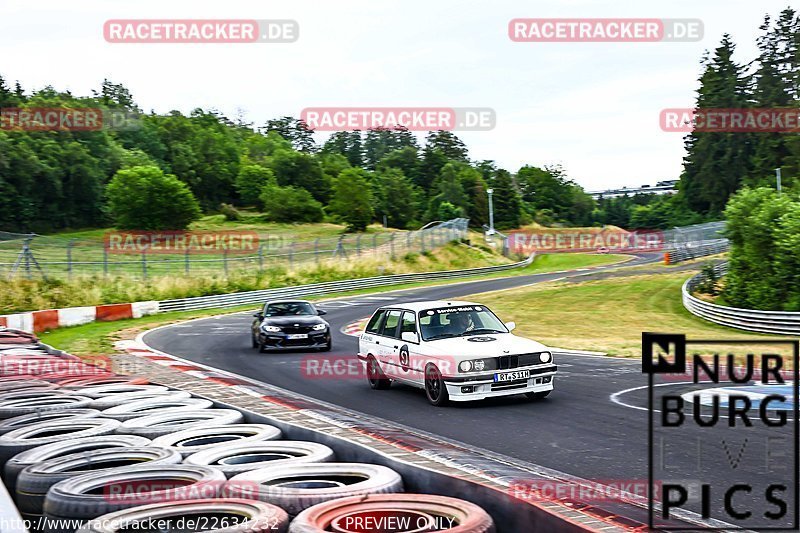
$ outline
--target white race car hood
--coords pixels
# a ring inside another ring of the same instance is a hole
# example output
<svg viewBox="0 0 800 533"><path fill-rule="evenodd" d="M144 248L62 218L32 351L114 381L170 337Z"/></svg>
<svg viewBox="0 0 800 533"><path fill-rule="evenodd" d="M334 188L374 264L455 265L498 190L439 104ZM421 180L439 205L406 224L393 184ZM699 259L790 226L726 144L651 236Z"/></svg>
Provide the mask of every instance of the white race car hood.
<svg viewBox="0 0 800 533"><path fill-rule="evenodd" d="M549 350L546 346L538 342L508 333L502 334L481 334L431 341L426 343L426 350L437 352L442 355L476 357L494 357L506 355L519 355Z"/></svg>

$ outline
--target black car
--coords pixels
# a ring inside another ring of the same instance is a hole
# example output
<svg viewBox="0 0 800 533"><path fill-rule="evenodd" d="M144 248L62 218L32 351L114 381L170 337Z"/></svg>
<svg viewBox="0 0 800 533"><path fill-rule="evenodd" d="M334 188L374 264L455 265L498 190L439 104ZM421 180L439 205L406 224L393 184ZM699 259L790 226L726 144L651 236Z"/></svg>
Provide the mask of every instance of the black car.
<svg viewBox="0 0 800 533"><path fill-rule="evenodd" d="M324 351L329 351L332 346L330 324L319 316L327 313L323 310L317 310L310 302L301 300L286 301L271 301L266 303L261 311L256 314L251 328L252 346L260 351L303 348L314 348Z"/></svg>

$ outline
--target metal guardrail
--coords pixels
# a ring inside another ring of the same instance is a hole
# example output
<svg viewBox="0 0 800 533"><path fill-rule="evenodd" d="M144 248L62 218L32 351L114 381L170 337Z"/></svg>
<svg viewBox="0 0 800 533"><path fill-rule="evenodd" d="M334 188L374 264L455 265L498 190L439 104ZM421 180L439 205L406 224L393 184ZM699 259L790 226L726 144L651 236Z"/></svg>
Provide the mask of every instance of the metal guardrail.
<svg viewBox="0 0 800 533"><path fill-rule="evenodd" d="M692 314L718 324L738 329L769 334L800 335L800 312L766 311L729 307L700 300L691 294L692 290L704 280L704 273L699 273L686 281L682 288L682 298L684 307ZM727 263L723 263L715 267L715 271L719 276L727 272Z"/></svg>
<svg viewBox="0 0 800 533"><path fill-rule="evenodd" d="M707 241L690 246L682 246L666 252L669 264L673 264L701 257L713 255L725 252L729 250L729 241L726 239L715 239L717 240Z"/></svg>
<svg viewBox="0 0 800 533"><path fill-rule="evenodd" d="M534 258L532 254L526 260L510 264L459 270L391 275L311 284L292 287L251 291L237 293L159 301L159 312L194 310L210 308L220 308L259 303L274 298L299 298L403 283L441 279L452 279L516 269L530 265Z"/></svg>

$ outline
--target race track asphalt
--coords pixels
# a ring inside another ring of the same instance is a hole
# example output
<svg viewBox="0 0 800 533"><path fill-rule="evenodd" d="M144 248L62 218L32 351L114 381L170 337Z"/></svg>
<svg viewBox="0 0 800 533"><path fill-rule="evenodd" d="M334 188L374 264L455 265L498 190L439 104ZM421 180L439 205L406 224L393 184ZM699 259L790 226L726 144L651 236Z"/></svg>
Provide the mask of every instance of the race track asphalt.
<svg viewBox="0 0 800 533"><path fill-rule="evenodd" d="M251 348L249 330L253 315L248 312L197 320L157 329L145 335L143 341L157 350L274 385L340 406L399 423L494 452L587 479L609 482L617 480L646 480L648 475L647 431L646 390L641 389L618 395L622 391L643 387L648 384L639 360L579 355L561 355L555 359L559 369L553 394L543 401L528 401L521 395L437 408L429 405L422 390L395 384L387 391L373 391L362 378L309 379L301 370L301 360L308 354L302 351L262 354ZM340 333L340 328L370 315L377 306L406 301L434 299L454 299L468 295L480 303L480 293L583 275L585 271L491 279L349 297L321 303L334 332L334 348L329 354L315 354L333 359L356 357L357 338ZM721 487L742 479L765 483L779 474L765 470L764 465L753 458L764 456L763 444L753 443L736 468L723 468L710 459L701 468L703 481ZM687 429L686 447L670 451L674 479L693 480L698 478L694 438L708 439L708 432L694 434ZM627 267L657 261L661 254L638 255ZM712 508L720 509L722 494L712 492ZM764 498L759 493L753 500L742 498L736 500L756 504ZM740 444L728 437L728 446L738 451ZM660 324L653 329L668 330L668 325Z"/></svg>

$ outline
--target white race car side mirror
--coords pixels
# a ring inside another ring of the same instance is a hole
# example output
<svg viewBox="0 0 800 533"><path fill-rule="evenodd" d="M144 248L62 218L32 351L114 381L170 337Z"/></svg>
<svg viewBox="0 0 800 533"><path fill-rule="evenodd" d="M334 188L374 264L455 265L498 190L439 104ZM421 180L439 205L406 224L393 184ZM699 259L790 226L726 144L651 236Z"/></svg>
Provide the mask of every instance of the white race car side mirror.
<svg viewBox="0 0 800 533"><path fill-rule="evenodd" d="M513 321L505 323L506 328L510 331L513 331L516 327L516 323Z"/></svg>

